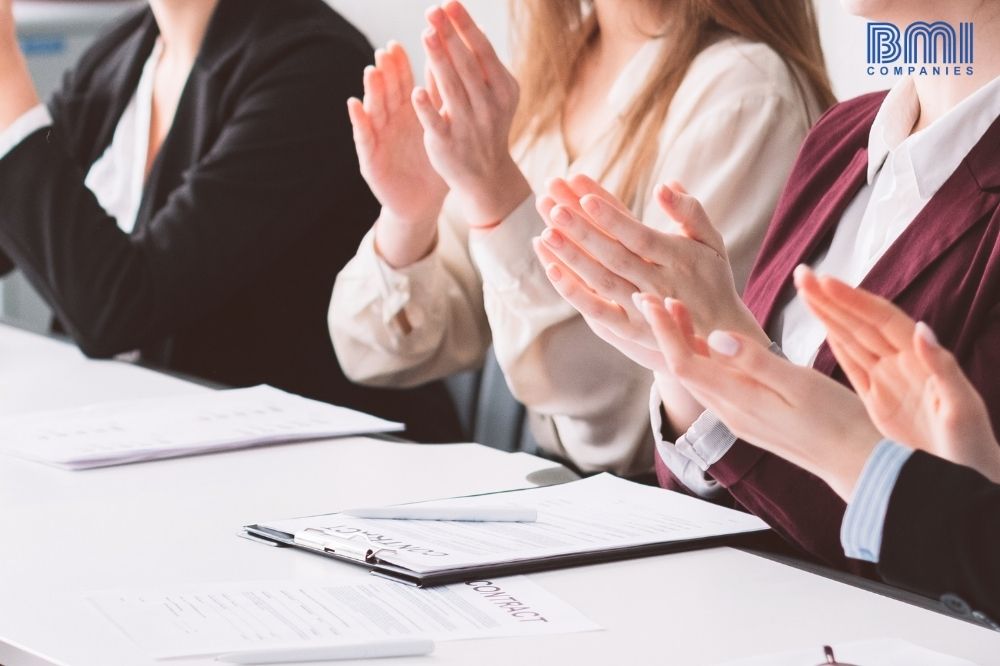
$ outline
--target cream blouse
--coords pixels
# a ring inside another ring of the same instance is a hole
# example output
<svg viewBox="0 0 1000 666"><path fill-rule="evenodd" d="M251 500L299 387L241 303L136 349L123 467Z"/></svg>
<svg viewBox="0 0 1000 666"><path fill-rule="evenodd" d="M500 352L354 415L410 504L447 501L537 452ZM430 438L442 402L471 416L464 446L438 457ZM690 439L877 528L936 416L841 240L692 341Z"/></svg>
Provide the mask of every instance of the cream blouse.
<svg viewBox="0 0 1000 666"><path fill-rule="evenodd" d="M646 406L651 374L599 339L576 311L553 290L533 252L530 241L545 229L531 196L492 230L471 231L455 201L449 198L439 221L439 241L429 256L403 269L393 269L376 254L372 231L364 239L355 257L339 274L332 297L329 324L339 361L350 379L369 385L409 387L480 365L491 343L513 394L527 407L533 434L544 449L567 458L584 470L636 474L652 469L653 440ZM713 44L696 57L672 102L659 137L658 163L644 185L643 205L633 212L647 224L666 231L676 227L652 200L655 185L676 179L700 199L725 238L738 285L742 289L799 147L816 114L780 57L769 47L732 37ZM599 179L620 135L624 114L643 86L664 45L662 39L653 39L637 53L608 93L608 123L590 149L571 164L559 129L544 133L525 150L514 150L517 161L536 194L543 192L548 178L582 173ZM616 168L604 182L612 191L622 172ZM402 311L412 328L404 331L397 319Z"/></svg>

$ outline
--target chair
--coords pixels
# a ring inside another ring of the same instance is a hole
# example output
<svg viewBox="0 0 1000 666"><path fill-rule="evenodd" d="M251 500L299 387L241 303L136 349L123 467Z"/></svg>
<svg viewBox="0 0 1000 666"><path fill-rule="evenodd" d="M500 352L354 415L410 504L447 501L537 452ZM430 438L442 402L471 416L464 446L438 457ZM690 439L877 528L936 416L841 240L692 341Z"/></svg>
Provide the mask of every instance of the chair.
<svg viewBox="0 0 1000 666"><path fill-rule="evenodd" d="M488 353L482 369L456 374L446 380L446 385L455 403L464 435L471 441L509 452L522 451L530 453L537 451L537 444L530 432L526 409L512 395L491 347Z"/></svg>

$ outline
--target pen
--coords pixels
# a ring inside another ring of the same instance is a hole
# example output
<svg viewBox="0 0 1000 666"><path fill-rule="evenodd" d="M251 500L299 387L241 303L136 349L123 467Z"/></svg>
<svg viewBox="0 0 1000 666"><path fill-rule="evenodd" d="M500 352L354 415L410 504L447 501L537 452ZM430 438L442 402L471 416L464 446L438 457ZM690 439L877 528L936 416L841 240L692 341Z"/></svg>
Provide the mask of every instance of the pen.
<svg viewBox="0 0 1000 666"><path fill-rule="evenodd" d="M537 511L533 509L502 507L425 507L405 506L396 506L352 509L343 512L344 515L358 518L377 519L445 521L480 522L537 522Z"/></svg>
<svg viewBox="0 0 1000 666"><path fill-rule="evenodd" d="M216 657L216 661L234 664L258 664L312 662L338 660L380 658L414 656L424 656L434 652L434 641L423 639L391 639L380 641L351 643L323 646L292 648L276 648L240 651L223 654Z"/></svg>

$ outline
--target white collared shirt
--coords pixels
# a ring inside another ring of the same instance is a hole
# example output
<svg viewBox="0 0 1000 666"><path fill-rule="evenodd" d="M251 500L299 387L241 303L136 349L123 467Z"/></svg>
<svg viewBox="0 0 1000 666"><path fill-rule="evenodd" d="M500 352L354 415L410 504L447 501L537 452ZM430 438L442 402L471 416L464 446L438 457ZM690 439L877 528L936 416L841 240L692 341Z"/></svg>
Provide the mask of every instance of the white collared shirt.
<svg viewBox="0 0 1000 666"><path fill-rule="evenodd" d="M957 168L1000 114L1000 78L995 79L968 97L931 125L911 135L911 131L919 117L920 108L912 78L906 78L898 82L886 97L873 123L869 137L867 183L845 210L829 248L812 266L817 273L836 277L853 286L857 286ZM807 308L803 300L796 296L784 307L771 332L786 356L797 365L811 366L826 336L826 330Z"/></svg>
<svg viewBox="0 0 1000 666"><path fill-rule="evenodd" d="M156 69L162 53L162 43L158 41L143 69L136 91L119 120L111 143L102 155L91 167L85 179L85 186L91 190L106 213L114 219L122 230L129 233L134 229L145 186L145 169L149 144L152 103ZM42 103L24 114L0 135L0 160L33 133L52 124L51 115Z"/></svg>
<svg viewBox="0 0 1000 666"><path fill-rule="evenodd" d="M596 336L576 311L553 290L530 244L545 228L530 196L493 230L471 232L457 201L449 198L439 222L439 242L429 257L397 271L378 257L371 232L337 279L330 310L330 329L342 367L351 379L372 385L411 386L479 365L491 343L513 394L527 406L532 430L540 445L588 470L609 470L630 475L652 469L652 440L645 407L652 376ZM744 283L800 144L816 114L780 57L767 46L729 37L705 49L692 63L672 102L659 136L658 158L641 187L641 203L632 211L651 227L672 231L676 227L653 201L654 185L676 179L700 199L724 236L740 287ZM600 178L622 132L622 117L645 84L666 42L655 39L644 45L624 68L606 98L607 121L581 155L571 163L560 128L549 129L528 146L514 149L514 156L535 193L544 192L548 179L581 173ZM613 191L622 176L617 167L603 181ZM413 328L405 331L398 323L402 311Z"/></svg>

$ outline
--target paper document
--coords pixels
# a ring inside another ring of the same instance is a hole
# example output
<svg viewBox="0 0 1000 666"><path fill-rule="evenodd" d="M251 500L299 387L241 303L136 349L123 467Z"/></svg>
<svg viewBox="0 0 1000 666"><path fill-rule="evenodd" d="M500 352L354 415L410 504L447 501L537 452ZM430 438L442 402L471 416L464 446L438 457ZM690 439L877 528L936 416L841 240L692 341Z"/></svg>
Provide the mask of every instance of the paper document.
<svg viewBox="0 0 1000 666"><path fill-rule="evenodd" d="M423 502L412 506L433 507L505 506L537 510L536 523L477 523L450 521L410 521L355 518L339 513L260 524L266 528L293 535L313 544L328 541L334 550L345 543L356 546L368 545L380 562L400 566L419 574L494 564L532 560L561 555L590 553L667 542L682 541L763 530L768 526L757 517L663 489L633 483L604 473L575 482L508 493Z"/></svg>
<svg viewBox="0 0 1000 666"><path fill-rule="evenodd" d="M837 663L849 666L977 666L973 662L935 652L902 640L894 639L885 639L832 645ZM819 645L815 649L762 656L724 663L719 666L806 666L825 663L823 646Z"/></svg>
<svg viewBox="0 0 1000 666"><path fill-rule="evenodd" d="M358 577L312 582L290 581L226 583L144 591L118 591L93 594L87 599L136 643L156 658L214 655L232 651L283 646L296 647L352 641L418 637L437 641L492 637L566 633L596 630L600 627L525 577L513 577L422 589L374 578L358 583Z"/></svg>
<svg viewBox="0 0 1000 666"><path fill-rule="evenodd" d="M402 425L352 410L307 399L266 386L218 391L178 397L104 403L90 407L32 413L0 418L0 452L70 469L85 469L260 445L402 430Z"/></svg>

